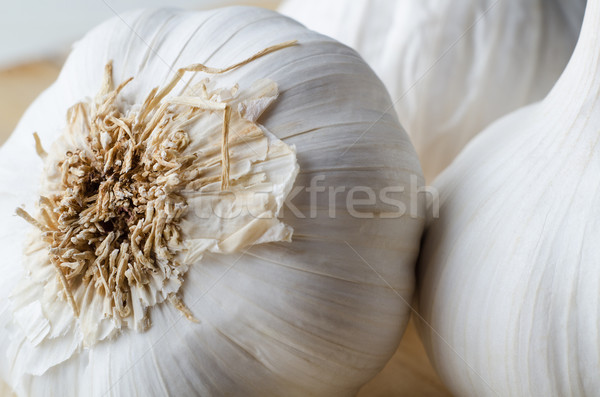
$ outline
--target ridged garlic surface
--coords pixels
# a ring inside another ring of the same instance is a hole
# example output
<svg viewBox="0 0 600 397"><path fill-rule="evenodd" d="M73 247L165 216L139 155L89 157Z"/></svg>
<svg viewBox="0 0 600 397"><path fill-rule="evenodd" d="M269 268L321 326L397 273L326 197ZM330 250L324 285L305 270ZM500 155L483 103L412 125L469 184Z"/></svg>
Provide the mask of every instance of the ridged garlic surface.
<svg viewBox="0 0 600 397"><path fill-rule="evenodd" d="M118 16L96 28L75 45L57 81L32 104L8 142L0 149L1 243L5 252L0 283L0 376L21 396L243 395L248 396L351 395L377 373L394 352L408 320L414 285L414 268L424 221L424 205L413 191L424 182L415 151L394 115L385 111L392 105L384 86L356 52L274 12L245 6L201 12L143 10ZM338 188L363 187L376 192L393 187L384 200L348 211L345 194L325 195ZM225 73L203 67L226 68L253 57Z"/></svg>
<svg viewBox="0 0 600 397"><path fill-rule="evenodd" d="M598 133L600 129L600 1L589 0L581 36L569 65L549 95L541 102L519 110L496 122L477 137L434 183L441 195L440 214L428 226L418 267L418 310L424 321L420 323L420 332L430 358L445 383L456 396L596 396L600 388L600 258L598 254L600 235L599 207L600 193L600 150Z"/></svg>
<svg viewBox="0 0 600 397"><path fill-rule="evenodd" d="M278 8L282 13L298 20L309 28L332 37L356 49L382 78L390 93L401 123L413 141L422 164L426 179L429 183L451 162L470 139L496 119L520 107L542 99L550 90L567 64L578 36L586 0L414 0L410 1L378 0L287 0Z"/></svg>

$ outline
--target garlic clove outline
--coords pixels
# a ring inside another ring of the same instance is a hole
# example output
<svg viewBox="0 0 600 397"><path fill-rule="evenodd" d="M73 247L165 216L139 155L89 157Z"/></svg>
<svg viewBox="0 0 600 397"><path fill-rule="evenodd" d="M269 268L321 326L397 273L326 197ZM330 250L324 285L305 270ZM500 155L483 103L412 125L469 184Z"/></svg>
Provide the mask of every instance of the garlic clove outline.
<svg viewBox="0 0 600 397"><path fill-rule="evenodd" d="M600 387L597 375L600 369L598 313L598 282L600 274L596 252L600 228L596 217L598 196L600 163L597 148L600 117L598 98L600 87L598 76L600 45L597 33L600 22L600 1L588 1L582 32L573 56L561 78L543 101L521 109L497 121L473 140L435 183L441 194L440 218L432 220L426 232L418 268L418 306L421 317L420 332L430 358L442 378L453 393L466 396L495 395L594 395Z"/></svg>

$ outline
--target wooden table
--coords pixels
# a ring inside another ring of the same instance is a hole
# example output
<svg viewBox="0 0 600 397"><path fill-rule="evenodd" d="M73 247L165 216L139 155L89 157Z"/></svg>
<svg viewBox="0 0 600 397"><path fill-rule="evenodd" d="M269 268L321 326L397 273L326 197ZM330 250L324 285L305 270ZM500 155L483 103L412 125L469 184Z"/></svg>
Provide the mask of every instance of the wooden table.
<svg viewBox="0 0 600 397"><path fill-rule="evenodd" d="M32 101L48 86L55 80L61 67L56 63L44 61L25 65L6 70L0 71L0 144L4 142L12 132L23 113Z"/></svg>
<svg viewBox="0 0 600 397"><path fill-rule="evenodd" d="M381 373L362 388L359 397L388 397L397 396L436 397L449 395L432 368L427 358L412 321L411 322L395 355ZM41 91L51 84L57 76L60 69L59 64L45 61L30 64L4 71L0 71L0 143L3 143L15 127L23 112ZM0 396L4 396L2 389L0 384Z"/></svg>

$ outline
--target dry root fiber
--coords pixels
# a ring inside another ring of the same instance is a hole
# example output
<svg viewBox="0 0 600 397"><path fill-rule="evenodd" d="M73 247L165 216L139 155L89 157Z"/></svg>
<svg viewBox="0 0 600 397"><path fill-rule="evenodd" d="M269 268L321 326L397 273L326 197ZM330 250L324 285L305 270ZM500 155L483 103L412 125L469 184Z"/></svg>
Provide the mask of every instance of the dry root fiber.
<svg viewBox="0 0 600 397"><path fill-rule="evenodd" d="M171 82L161 90L153 89L138 110L121 111L116 100L131 78L114 88L111 62L106 66L102 88L94 100L77 104L69 110L66 128L80 130L82 143L49 166L60 173L60 185L54 195L40 197L39 214L36 218L19 208L16 213L39 229L47 246L50 261L55 268L66 297L76 316L80 308L72 291L81 285L93 285L95 292L104 297L105 315L124 318L132 314L132 287L149 283L154 273L177 277L179 264L175 259L182 248L182 235L179 224L187 209L187 203L181 192L187 189L197 189L214 182L215 177L206 177L196 155L184 152L192 140L185 128L201 114L207 112L219 112L223 118L220 164L222 170L220 178L221 189L227 189L229 184L229 122L231 111L228 104L208 97L205 85L199 88L200 95L165 99L187 71L223 73L244 65L266 54L296 44L289 42L265 49L245 61L224 69L215 69L196 64L179 70ZM178 297L172 295L169 300L191 320L192 314ZM36 152L43 158L49 158L35 133Z"/></svg>

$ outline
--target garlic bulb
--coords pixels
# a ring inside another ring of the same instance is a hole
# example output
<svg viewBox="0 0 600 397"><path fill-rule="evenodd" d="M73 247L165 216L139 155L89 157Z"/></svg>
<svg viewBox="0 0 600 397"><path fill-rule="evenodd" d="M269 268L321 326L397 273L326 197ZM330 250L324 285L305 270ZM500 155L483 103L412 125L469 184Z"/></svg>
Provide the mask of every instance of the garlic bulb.
<svg viewBox="0 0 600 397"><path fill-rule="evenodd" d="M585 0L462 0L431 0L409 1L375 0L288 0L279 7L282 13L298 20L309 28L332 37L356 49L383 80L389 90L401 123L407 130L420 157L426 180L431 181L448 165L472 137L497 118L522 106L542 99L554 84L567 63L577 40L585 4Z"/></svg>
<svg viewBox="0 0 600 397"><path fill-rule="evenodd" d="M589 0L581 35L572 59L554 88L542 102L523 108L496 122L474 140L435 183L441 194L440 214L427 229L418 270L418 288L419 312L424 320L420 326L422 338L435 367L452 392L462 396L594 396L600 391L599 259L597 254L600 229L597 216L600 184L600 154L598 150L598 127L600 123L600 38L600 0Z"/></svg>
<svg viewBox="0 0 600 397"><path fill-rule="evenodd" d="M57 81L34 102L7 143L0 149L1 233L5 257L0 292L0 376L20 395L100 396L161 395L350 395L377 373L393 353L407 323L414 284L414 268L424 221L424 206L416 193L423 180L415 151L394 115L384 113L392 104L381 82L355 52L272 11L241 7L193 13L171 10L143 10L116 17L95 29L76 44ZM373 203L355 191L380 194Z"/></svg>

